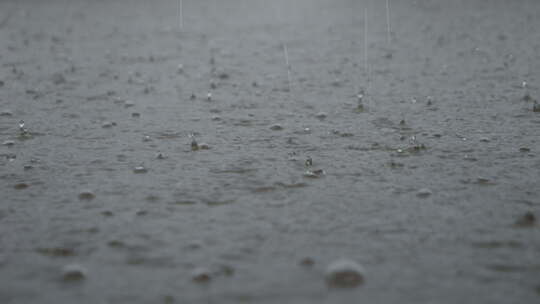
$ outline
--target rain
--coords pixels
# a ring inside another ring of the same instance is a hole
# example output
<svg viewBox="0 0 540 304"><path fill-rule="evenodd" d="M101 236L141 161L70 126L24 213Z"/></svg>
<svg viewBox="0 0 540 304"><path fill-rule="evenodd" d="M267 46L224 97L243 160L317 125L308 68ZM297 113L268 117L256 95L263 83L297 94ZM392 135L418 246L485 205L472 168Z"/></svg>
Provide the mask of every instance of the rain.
<svg viewBox="0 0 540 304"><path fill-rule="evenodd" d="M274 0L2 0L0 8L0 303L483 303L534 303L540 299L540 103L540 0Z"/></svg>

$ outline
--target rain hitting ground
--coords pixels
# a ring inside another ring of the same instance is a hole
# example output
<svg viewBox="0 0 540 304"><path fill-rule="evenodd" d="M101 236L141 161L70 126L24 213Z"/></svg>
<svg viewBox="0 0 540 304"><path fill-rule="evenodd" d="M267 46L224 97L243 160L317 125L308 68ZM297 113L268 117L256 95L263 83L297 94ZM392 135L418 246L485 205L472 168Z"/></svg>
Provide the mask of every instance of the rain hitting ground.
<svg viewBox="0 0 540 304"><path fill-rule="evenodd" d="M162 0L85 0L3 1L0 5L0 303L292 303L533 303L540 300L540 110L540 1L524 0L398 0L385 1L321 0L273 1L253 0Z"/></svg>

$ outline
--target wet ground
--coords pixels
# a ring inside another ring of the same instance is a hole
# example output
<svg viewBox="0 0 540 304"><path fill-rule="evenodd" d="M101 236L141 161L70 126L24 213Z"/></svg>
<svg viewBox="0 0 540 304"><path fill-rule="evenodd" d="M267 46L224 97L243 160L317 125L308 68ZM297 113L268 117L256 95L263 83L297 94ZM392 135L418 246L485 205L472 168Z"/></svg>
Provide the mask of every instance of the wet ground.
<svg viewBox="0 0 540 304"><path fill-rule="evenodd" d="M178 1L113 0L109 1L0 1L0 303L532 303L540 299L540 230L536 220L540 210L540 113L534 111L534 99L540 98L540 1L391 0L389 36L384 1L322 0L307 1L183 0L184 21L180 21ZM354 288L330 288L325 282L326 265L340 258L352 259L365 267L364 284Z"/></svg>

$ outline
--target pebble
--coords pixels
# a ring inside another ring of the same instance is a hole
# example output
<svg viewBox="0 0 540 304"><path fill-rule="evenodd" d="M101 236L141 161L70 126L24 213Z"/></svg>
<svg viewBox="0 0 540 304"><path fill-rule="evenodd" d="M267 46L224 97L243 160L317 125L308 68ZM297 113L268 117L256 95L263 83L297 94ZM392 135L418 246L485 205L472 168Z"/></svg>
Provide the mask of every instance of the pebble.
<svg viewBox="0 0 540 304"><path fill-rule="evenodd" d="M2 145L10 147L14 145L16 143L12 140L7 140L3 142Z"/></svg>
<svg viewBox="0 0 540 304"><path fill-rule="evenodd" d="M430 196L432 195L432 191L431 190L426 188L424 188L420 189L417 193L417 196L421 198L425 198Z"/></svg>
<svg viewBox="0 0 540 304"><path fill-rule="evenodd" d="M320 112L316 114L315 117L321 120L325 119L327 117L327 113L323 112Z"/></svg>
<svg viewBox="0 0 540 304"><path fill-rule="evenodd" d="M209 270L205 268L200 267L194 269L191 276L193 281L200 283L205 283L209 282L212 278L212 276Z"/></svg>
<svg viewBox="0 0 540 304"><path fill-rule="evenodd" d="M95 194L92 191L88 190L84 190L78 194L80 195L78 196L80 200L91 200L95 198Z"/></svg>
<svg viewBox="0 0 540 304"><path fill-rule="evenodd" d="M147 173L148 170L144 167L142 166L138 166L133 169L134 174L135 173L138 174Z"/></svg>
<svg viewBox="0 0 540 304"><path fill-rule="evenodd" d="M210 101L212 100L212 94L213 93L209 92L207 94L207 100Z"/></svg>
<svg viewBox="0 0 540 304"><path fill-rule="evenodd" d="M124 103L124 107L127 108L135 106L135 103L134 102L130 100L126 100Z"/></svg>
<svg viewBox="0 0 540 304"><path fill-rule="evenodd" d="M351 260L345 259L341 259L333 262L327 267L325 275L327 285L330 287L347 288L353 288L358 286L365 282L365 271L363 267L357 263Z"/></svg>
<svg viewBox="0 0 540 304"><path fill-rule="evenodd" d="M150 142L151 141L151 137L147 135L143 136L143 137L142 141L145 142Z"/></svg>
<svg viewBox="0 0 540 304"><path fill-rule="evenodd" d="M177 70L178 74L182 74L184 71L184 66L183 64L179 64L177 67Z"/></svg>
<svg viewBox="0 0 540 304"><path fill-rule="evenodd" d="M138 118L142 115L140 113L136 112L132 113L131 116L135 118Z"/></svg>
<svg viewBox="0 0 540 304"><path fill-rule="evenodd" d="M162 153L158 153L156 156L156 158L161 160L166 159L166 156Z"/></svg>
<svg viewBox="0 0 540 304"><path fill-rule="evenodd" d="M85 279L87 276L87 271L83 266L76 264L67 264L69 265L65 265L62 269L62 277L64 281L79 281Z"/></svg>

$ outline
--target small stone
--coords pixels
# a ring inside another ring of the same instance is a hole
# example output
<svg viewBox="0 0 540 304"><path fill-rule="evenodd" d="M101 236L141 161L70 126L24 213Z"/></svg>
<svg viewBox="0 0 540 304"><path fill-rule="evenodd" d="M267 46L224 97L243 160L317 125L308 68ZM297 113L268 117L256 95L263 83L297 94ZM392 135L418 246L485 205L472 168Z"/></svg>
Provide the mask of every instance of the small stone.
<svg viewBox="0 0 540 304"><path fill-rule="evenodd" d="M320 112L316 114L315 117L321 120L325 119L327 117L327 113L323 112Z"/></svg>
<svg viewBox="0 0 540 304"><path fill-rule="evenodd" d="M530 152L531 150L530 148L526 147L523 147L519 148L519 151L525 153Z"/></svg>
<svg viewBox="0 0 540 304"><path fill-rule="evenodd" d="M133 169L133 171L134 173L139 174L147 173L148 170L144 167L142 166L138 166Z"/></svg>
<svg viewBox="0 0 540 304"><path fill-rule="evenodd" d="M190 97L190 100L195 100L196 98L196 96L193 92Z"/></svg>
<svg viewBox="0 0 540 304"><path fill-rule="evenodd" d="M135 106L135 103L134 102L130 100L126 100L124 103L124 107L127 108Z"/></svg>
<svg viewBox="0 0 540 304"><path fill-rule="evenodd" d="M184 66L183 64L179 64L177 67L177 72L178 74L182 74L184 71Z"/></svg>
<svg viewBox="0 0 540 304"><path fill-rule="evenodd" d="M536 217L533 212L528 211L523 215L518 218L516 222L516 226L521 227L532 227L536 225Z"/></svg>
<svg viewBox="0 0 540 304"><path fill-rule="evenodd" d="M311 167L313 165L313 161L311 157L308 156L308 157L305 162L305 166L307 167Z"/></svg>
<svg viewBox="0 0 540 304"><path fill-rule="evenodd" d="M192 280L198 283L206 283L212 280L212 276L210 272L210 271L205 268L201 268L195 268L192 273Z"/></svg>
<svg viewBox="0 0 540 304"><path fill-rule="evenodd" d="M425 198L430 196L432 195L432 191L431 190L426 188L424 188L420 189L417 193L417 196L421 198Z"/></svg>
<svg viewBox="0 0 540 304"><path fill-rule="evenodd" d="M91 191L89 190L85 190L81 192L80 192L78 197L79 197L80 200L91 200L95 198L95 194Z"/></svg>
<svg viewBox="0 0 540 304"><path fill-rule="evenodd" d="M146 135L144 136L143 137L142 141L145 142L150 142L152 140L150 136Z"/></svg>
<svg viewBox="0 0 540 304"><path fill-rule="evenodd" d="M283 130L283 127L279 124L275 124L271 126L270 129L274 131L278 131Z"/></svg>
<svg viewBox="0 0 540 304"><path fill-rule="evenodd" d="M212 94L213 93L209 92L207 94L207 101L212 101Z"/></svg>
<svg viewBox="0 0 540 304"><path fill-rule="evenodd" d="M351 260L344 259L333 262L327 267L325 275L326 282L329 287L346 288L353 288L358 286L364 283L365 279L365 272L362 266L355 262Z"/></svg>
<svg viewBox="0 0 540 304"><path fill-rule="evenodd" d="M10 147L14 145L16 143L12 140L7 140L3 142L2 145Z"/></svg>
<svg viewBox="0 0 540 304"><path fill-rule="evenodd" d="M218 115L213 115L211 119L213 120L211 121L220 121L223 119Z"/></svg>
<svg viewBox="0 0 540 304"><path fill-rule="evenodd" d="M62 277L64 281L80 281L86 278L87 276L87 271L83 266L76 264L68 264L62 268Z"/></svg>
<svg viewBox="0 0 540 304"><path fill-rule="evenodd" d="M158 153L156 156L156 158L161 160L166 159L166 156L162 153Z"/></svg>
<svg viewBox="0 0 540 304"><path fill-rule="evenodd" d="M135 118L138 118L142 115L140 113L136 112L132 113L131 116Z"/></svg>

